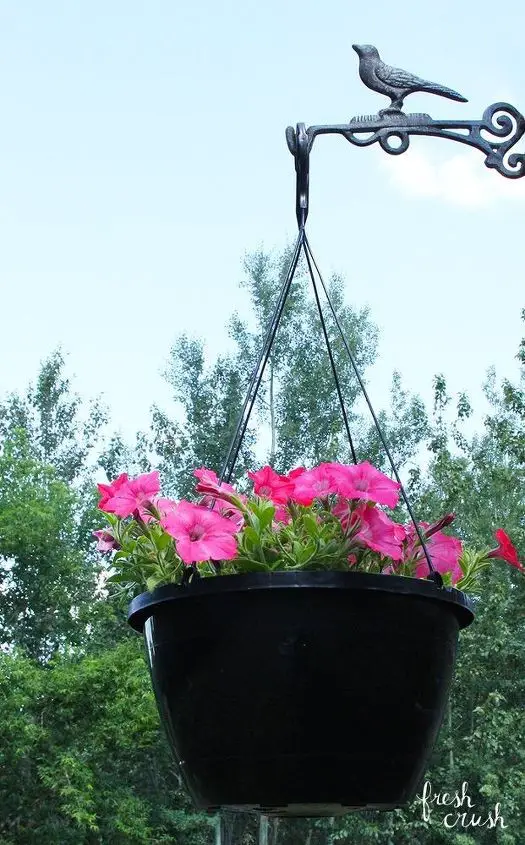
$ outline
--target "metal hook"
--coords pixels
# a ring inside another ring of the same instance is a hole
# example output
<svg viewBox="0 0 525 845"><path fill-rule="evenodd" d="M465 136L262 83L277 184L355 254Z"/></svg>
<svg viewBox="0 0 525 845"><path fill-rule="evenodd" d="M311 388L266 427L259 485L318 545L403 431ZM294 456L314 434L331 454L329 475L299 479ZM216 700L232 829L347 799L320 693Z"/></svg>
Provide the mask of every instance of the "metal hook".
<svg viewBox="0 0 525 845"><path fill-rule="evenodd" d="M304 123L298 123L295 132L292 126L286 129L286 138L289 150L295 158L296 181L296 213L299 230L304 230L309 208L309 156L311 145L310 137Z"/></svg>

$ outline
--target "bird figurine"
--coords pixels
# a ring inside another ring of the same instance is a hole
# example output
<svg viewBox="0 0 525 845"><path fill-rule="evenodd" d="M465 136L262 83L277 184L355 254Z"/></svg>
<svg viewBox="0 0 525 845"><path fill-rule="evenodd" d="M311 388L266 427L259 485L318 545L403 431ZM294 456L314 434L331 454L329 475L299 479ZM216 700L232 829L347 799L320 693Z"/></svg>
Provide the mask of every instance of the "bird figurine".
<svg viewBox="0 0 525 845"><path fill-rule="evenodd" d="M378 50L373 45L361 45L353 44L353 48L359 56L359 76L366 86L375 91L391 98L391 104L388 109L382 110L379 114L391 112L401 112L406 95L417 92L428 92L461 102L467 102L467 99L452 89L425 80L400 69L388 65L381 61Z"/></svg>

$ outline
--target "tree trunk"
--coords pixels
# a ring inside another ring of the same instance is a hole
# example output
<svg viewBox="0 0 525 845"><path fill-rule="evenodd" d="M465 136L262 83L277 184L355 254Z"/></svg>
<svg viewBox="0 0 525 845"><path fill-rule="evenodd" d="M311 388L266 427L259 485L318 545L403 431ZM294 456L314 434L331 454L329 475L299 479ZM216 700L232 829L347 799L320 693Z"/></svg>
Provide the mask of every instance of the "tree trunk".
<svg viewBox="0 0 525 845"><path fill-rule="evenodd" d="M258 845L268 845L268 837L269 821L268 816L261 815L259 818L259 828Z"/></svg>
<svg viewBox="0 0 525 845"><path fill-rule="evenodd" d="M277 845L278 841L278 835L280 819L279 817L273 817L271 824L271 830L270 845Z"/></svg>
<svg viewBox="0 0 525 845"><path fill-rule="evenodd" d="M269 386L269 404L270 414L271 436L270 461L270 465L273 465L277 446L277 437L275 419L274 394L274 368L272 359L270 359L269 364L270 381Z"/></svg>

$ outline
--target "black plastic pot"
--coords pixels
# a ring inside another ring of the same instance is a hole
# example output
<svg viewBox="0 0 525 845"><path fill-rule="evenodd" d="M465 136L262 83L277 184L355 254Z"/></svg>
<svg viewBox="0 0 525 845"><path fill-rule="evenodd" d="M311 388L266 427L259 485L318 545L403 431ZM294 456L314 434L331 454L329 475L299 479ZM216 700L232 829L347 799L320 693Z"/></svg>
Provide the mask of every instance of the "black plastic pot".
<svg viewBox="0 0 525 845"><path fill-rule="evenodd" d="M136 631L144 631L153 682L160 714L189 791L197 807L210 810L223 806L280 815L332 815L360 808L394 809L412 799L424 774L443 715L452 677L459 630L472 622L474 616L465 594L421 580L359 573L281 572L205 578L186 586L166 586L133 599L128 621Z"/></svg>

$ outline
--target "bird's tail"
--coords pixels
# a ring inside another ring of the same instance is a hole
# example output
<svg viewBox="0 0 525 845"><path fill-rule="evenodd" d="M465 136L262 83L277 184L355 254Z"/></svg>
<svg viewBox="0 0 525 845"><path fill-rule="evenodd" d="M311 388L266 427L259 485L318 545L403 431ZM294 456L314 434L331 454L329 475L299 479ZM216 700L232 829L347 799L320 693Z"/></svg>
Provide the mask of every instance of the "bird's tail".
<svg viewBox="0 0 525 845"><path fill-rule="evenodd" d="M468 102L467 98L466 98L454 90L438 84L430 82L425 82L425 85L418 90L436 94L456 101L464 102Z"/></svg>

